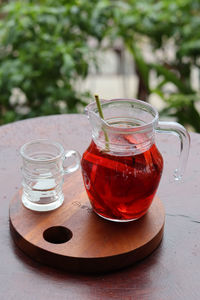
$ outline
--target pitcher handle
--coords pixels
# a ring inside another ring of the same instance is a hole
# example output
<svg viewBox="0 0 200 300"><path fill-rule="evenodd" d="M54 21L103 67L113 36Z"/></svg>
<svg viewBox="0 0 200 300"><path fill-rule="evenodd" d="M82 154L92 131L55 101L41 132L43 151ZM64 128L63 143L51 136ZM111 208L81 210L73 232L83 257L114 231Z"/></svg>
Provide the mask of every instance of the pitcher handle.
<svg viewBox="0 0 200 300"><path fill-rule="evenodd" d="M80 155L78 151L74 150L67 150L65 153L64 161L65 160L67 160L69 158L73 158L74 162L74 164L69 166L70 167L64 167L64 173L67 174L71 173L79 169L80 165L81 156Z"/></svg>
<svg viewBox="0 0 200 300"><path fill-rule="evenodd" d="M180 124L176 122L169 122L159 121L157 126L155 130L157 131L155 132L161 133L172 134L178 136L180 141L180 150L178 166L175 170L174 172L174 176L175 180L181 180L183 176L187 162L189 153L190 143L190 136L187 130Z"/></svg>

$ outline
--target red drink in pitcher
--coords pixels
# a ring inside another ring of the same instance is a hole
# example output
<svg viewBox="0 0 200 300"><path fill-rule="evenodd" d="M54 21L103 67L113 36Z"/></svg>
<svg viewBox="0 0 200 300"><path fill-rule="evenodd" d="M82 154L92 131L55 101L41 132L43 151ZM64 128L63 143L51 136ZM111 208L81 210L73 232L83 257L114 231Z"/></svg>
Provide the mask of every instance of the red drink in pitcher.
<svg viewBox="0 0 200 300"><path fill-rule="evenodd" d="M94 211L99 215L107 219L115 221L128 221L137 219L144 215L147 211L152 202L153 198L155 194L161 177L163 166L163 160L161 155L155 145L154 143L148 150L135 155L113 155L113 154L99 149L96 144L92 141L89 147L84 153L81 161L83 178L86 190ZM129 144L129 140L127 138L125 143Z"/></svg>
<svg viewBox="0 0 200 300"><path fill-rule="evenodd" d="M188 156L190 142L190 138L188 133L183 126L174 122L165 122L159 121L158 112L148 103L139 100L131 99L121 99L101 100L101 103L96 96L96 102L89 103L86 110L91 126L92 141L88 149L83 153L81 164L84 184L91 204L95 212L102 217L109 220L119 222L126 222L138 219L144 215L148 210L153 200L160 181L163 168L163 159L155 144L155 133L169 133L174 134L179 137L180 143L180 157L178 166L175 170L174 175L175 180L181 180Z"/></svg>

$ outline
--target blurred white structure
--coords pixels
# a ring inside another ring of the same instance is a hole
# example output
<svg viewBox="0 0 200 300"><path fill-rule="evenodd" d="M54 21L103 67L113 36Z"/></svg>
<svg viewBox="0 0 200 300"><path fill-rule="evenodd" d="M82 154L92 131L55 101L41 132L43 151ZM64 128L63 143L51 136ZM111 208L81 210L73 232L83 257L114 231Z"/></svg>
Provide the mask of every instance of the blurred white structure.
<svg viewBox="0 0 200 300"><path fill-rule="evenodd" d="M100 67L98 72L91 70L90 74L87 78L82 85L82 90L89 90L93 94L98 94L102 99L123 98L136 98L138 82L138 79L135 73L134 63L131 56L127 52L123 52L121 57L113 51L107 51L98 55L98 60ZM163 101L156 95L151 95L150 99L150 103L155 106L159 110L165 106Z"/></svg>

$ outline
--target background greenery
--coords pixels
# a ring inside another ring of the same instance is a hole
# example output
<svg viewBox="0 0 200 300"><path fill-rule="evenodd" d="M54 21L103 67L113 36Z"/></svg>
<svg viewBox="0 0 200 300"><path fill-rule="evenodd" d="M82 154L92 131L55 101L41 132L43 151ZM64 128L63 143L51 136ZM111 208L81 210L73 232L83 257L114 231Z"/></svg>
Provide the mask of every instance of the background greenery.
<svg viewBox="0 0 200 300"><path fill-rule="evenodd" d="M160 114L171 116L184 125L200 133L199 92L194 86L192 79L192 70L200 68L200 30L200 0L139 0L128 0L124 1L112 0L73 0L68 1L58 0L28 1L5 1L1 4L0 25L0 124L11 122L15 120L42 115L77 112L86 104L90 97L89 93L80 93L79 82L87 77L91 66L99 68L96 53L100 50L111 49L117 40L121 40L125 48L132 55L139 83L137 94L138 98L148 101L149 97L156 94L164 101L166 106ZM151 55L151 59L146 58L143 50L147 46ZM91 46L89 40L94 41ZM154 76L154 80L150 79Z"/></svg>

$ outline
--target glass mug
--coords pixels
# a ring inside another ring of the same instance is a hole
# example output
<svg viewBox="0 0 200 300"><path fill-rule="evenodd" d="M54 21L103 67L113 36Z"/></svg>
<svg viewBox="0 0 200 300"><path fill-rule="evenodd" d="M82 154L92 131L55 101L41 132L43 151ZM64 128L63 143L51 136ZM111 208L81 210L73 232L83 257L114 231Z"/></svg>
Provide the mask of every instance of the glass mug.
<svg viewBox="0 0 200 300"><path fill-rule="evenodd" d="M102 100L101 102L104 119L99 116L98 109L95 102L88 105L86 109L92 129L92 141L88 148L84 153L81 161L83 180L89 199L94 210L98 215L106 219L119 222L125 222L138 219L145 215L149 208L152 202L160 181L163 169L163 159L155 144L155 132L164 133L171 133L177 135L180 141L180 154L178 166L174 174L175 180L181 180L189 153L190 139L189 134L183 126L175 122L163 122L159 121L158 112L149 104L142 101L132 99L114 99L112 100Z"/></svg>
<svg viewBox="0 0 200 300"><path fill-rule="evenodd" d="M22 186L23 185L22 203L28 208L35 211L48 211L53 210L61 206L64 200L64 197L62 189L64 174L68 174L77 170L80 165L80 155L77 151L73 150L64 151L63 147L58 143L47 140L41 140L32 141L25 144L21 147L20 152L23 162L22 170L23 178ZM64 161L70 158L73 158L74 164L66 168L64 166Z"/></svg>

